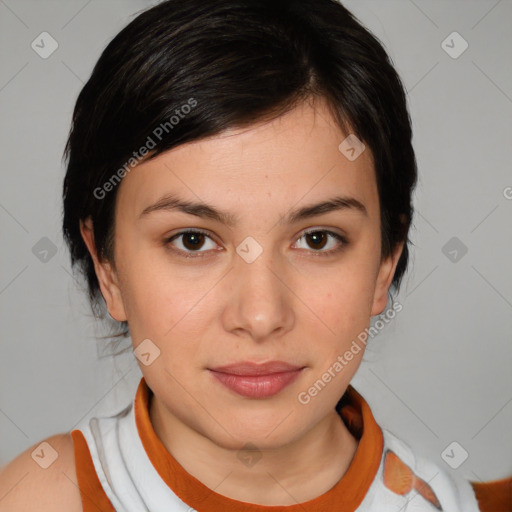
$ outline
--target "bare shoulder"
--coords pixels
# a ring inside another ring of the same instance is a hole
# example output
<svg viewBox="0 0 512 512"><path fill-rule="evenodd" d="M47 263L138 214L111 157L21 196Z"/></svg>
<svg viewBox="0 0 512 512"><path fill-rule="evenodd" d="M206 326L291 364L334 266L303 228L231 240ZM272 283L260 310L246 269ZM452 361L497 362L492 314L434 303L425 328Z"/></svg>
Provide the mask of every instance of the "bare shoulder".
<svg viewBox="0 0 512 512"><path fill-rule="evenodd" d="M33 445L19 455L8 464L0 469L0 512L26 512L36 510L41 512L52 511L82 512L82 504L76 476L73 440L70 433L64 433L51 436Z"/></svg>

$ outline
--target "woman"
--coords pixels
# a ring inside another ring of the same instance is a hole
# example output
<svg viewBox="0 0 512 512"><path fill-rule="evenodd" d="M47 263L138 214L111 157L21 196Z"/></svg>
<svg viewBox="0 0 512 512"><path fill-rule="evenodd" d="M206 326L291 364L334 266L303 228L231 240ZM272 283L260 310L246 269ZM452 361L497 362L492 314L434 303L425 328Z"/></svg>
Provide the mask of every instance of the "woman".
<svg viewBox="0 0 512 512"><path fill-rule="evenodd" d="M43 484L53 492L66 487L57 507L80 510L221 510L356 511L399 510L508 510L510 479L481 485L451 478L442 468L415 455L398 437L378 426L366 401L349 385L364 355L367 328L372 316L389 316L401 306L393 302L390 289L398 289L408 262L408 233L413 213L411 197L418 176L403 85L381 44L340 4L332 0L260 1L240 0L186 1L167 0L138 16L109 43L77 100L67 147L68 166L64 186L64 232L73 260L87 279L92 304L103 305L131 339L143 375L133 402L119 414L84 422L70 434L47 439L47 444L59 454L53 470L34 478L34 496L12 498L13 507L35 499ZM10 481L24 469L20 458L5 473Z"/></svg>

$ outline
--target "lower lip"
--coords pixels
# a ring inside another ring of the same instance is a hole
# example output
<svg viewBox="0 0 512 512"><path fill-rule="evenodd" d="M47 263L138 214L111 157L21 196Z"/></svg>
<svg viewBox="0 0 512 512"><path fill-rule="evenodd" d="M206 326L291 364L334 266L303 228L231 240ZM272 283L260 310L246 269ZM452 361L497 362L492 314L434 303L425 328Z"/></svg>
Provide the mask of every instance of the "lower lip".
<svg viewBox="0 0 512 512"><path fill-rule="evenodd" d="M220 381L225 386L231 390L242 396L250 398L266 398L277 394L294 381L299 375L302 369L291 371L283 372L266 375L237 375L211 371L214 377Z"/></svg>

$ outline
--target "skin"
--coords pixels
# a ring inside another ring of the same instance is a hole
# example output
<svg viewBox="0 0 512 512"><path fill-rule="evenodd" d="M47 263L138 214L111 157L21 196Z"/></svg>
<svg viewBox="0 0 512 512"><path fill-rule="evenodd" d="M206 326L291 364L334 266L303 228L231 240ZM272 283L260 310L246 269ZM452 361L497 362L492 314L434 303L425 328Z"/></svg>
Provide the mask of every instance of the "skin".
<svg viewBox="0 0 512 512"><path fill-rule="evenodd" d="M379 314L386 308L389 287L402 249L400 244L389 258L381 259L379 200L371 151L367 148L355 161L349 161L337 148L346 136L337 126L322 100L306 101L281 117L177 147L139 165L120 183L116 205L115 264L97 259L90 220L81 224L82 235L93 258L101 289L111 316L120 321L128 320L134 348L148 337L162 352L149 366L138 364L154 395L149 412L153 427L167 449L190 474L218 493L236 500L263 505L290 505L310 500L331 489L346 473L358 445L334 409L361 362L363 350L308 404L301 404L296 397L311 386L347 350L359 333L369 326L371 316ZM280 360L306 367L292 384L271 398L252 399L239 396L219 383L207 368L243 361L262 362ZM142 211L170 192L186 200L203 202L238 216L238 222L231 226L175 210L160 210L140 216ZM366 215L352 208L333 211L289 225L282 220L292 209L328 200L335 195L352 196L365 205ZM238 255L235 249L250 235L264 250L251 264ZM242 464L236 453L248 442L260 449L262 457L252 468ZM171 236L188 229L202 229L209 233L195 251L186 235L167 242ZM313 240L303 232L311 229L324 232L325 242ZM346 246L324 231L346 235ZM339 247L343 250L323 256L318 253ZM186 252L201 256L184 258Z"/></svg>

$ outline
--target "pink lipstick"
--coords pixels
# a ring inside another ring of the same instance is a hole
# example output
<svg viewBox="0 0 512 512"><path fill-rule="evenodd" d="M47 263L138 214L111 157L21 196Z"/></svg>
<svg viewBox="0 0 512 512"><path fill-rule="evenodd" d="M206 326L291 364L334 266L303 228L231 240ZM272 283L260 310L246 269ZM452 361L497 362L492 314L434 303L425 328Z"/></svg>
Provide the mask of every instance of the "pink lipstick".
<svg viewBox="0 0 512 512"><path fill-rule="evenodd" d="M244 397L260 399L270 397L277 394L294 381L305 367L293 365L280 361L272 361L261 364L250 362L242 362L220 367L211 368L209 369L214 377L225 386L231 390Z"/></svg>

